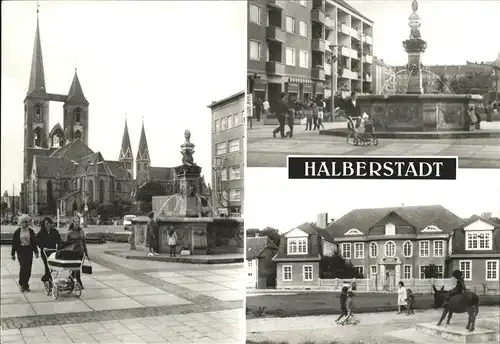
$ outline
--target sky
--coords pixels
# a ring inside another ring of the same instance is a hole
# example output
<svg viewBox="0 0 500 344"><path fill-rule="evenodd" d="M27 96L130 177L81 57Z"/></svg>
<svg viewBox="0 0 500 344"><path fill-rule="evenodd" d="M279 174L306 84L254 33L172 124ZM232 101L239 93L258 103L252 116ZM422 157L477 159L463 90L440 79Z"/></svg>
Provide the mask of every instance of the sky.
<svg viewBox="0 0 500 344"><path fill-rule="evenodd" d="M500 170L488 169L459 169L457 180L443 181L424 180L420 181L388 180L359 181L353 180L288 180L288 172L286 168L252 168L245 171L245 227L262 229L268 226L283 231L289 230L305 222L315 222L318 213L328 213L330 219L337 219L353 209L362 208L372 208L426 205L441 205L457 215L464 218L490 211L495 216L500 216Z"/></svg>
<svg viewBox="0 0 500 344"><path fill-rule="evenodd" d="M126 115L134 158L136 156L143 117L152 166L173 167L181 164L180 146L184 141L184 130L191 130L191 142L196 145L194 159L203 169L206 181L210 183L211 169L211 111L206 107L213 101L221 100L246 88L246 3L242 1L166 1L150 2L40 1L40 28L47 93L68 94L76 67L85 96L89 102L89 146L95 151L100 151L106 160L118 160ZM15 182L15 194L19 193L23 170L23 102L28 88L36 23L36 1L2 1L1 146L1 189L10 193ZM50 128L63 119L62 103L50 102Z"/></svg>
<svg viewBox="0 0 500 344"><path fill-rule="evenodd" d="M447 0L420 0L417 13L421 18L422 23L420 31L423 39L427 41L428 45L422 61L424 65L439 65L465 64L466 60L479 62L495 60L500 52L500 40L496 39L500 30L498 23L498 13L500 13L500 0L461 0L457 1ZM354 0L347 0L347 2L374 22L374 42L373 46L374 54L390 65L403 65L407 63L407 55L402 46L402 41L409 38L410 30L408 23L408 18L412 12L411 0L372 0L368 1Z"/></svg>

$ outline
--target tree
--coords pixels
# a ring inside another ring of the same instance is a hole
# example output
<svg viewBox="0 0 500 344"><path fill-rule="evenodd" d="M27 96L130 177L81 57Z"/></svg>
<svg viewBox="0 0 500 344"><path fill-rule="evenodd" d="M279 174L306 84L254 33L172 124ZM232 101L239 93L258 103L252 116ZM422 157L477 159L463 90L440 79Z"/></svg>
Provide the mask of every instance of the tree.
<svg viewBox="0 0 500 344"><path fill-rule="evenodd" d="M260 233L260 230L257 228L248 228L250 229L246 229L246 236L249 237L255 237L257 233Z"/></svg>
<svg viewBox="0 0 500 344"><path fill-rule="evenodd" d="M124 200L114 200L112 204L113 204L113 216L116 217L120 217L120 218L130 213L132 205L130 201Z"/></svg>
<svg viewBox="0 0 500 344"><path fill-rule="evenodd" d="M98 208L97 206L97 212L99 216L100 214L101 220L102 221L107 221L109 217L111 217L113 214L114 207L112 203L106 202L99 204Z"/></svg>
<svg viewBox="0 0 500 344"><path fill-rule="evenodd" d="M159 196L164 195L166 194L165 189L159 182L155 181L149 181L138 189L136 196L136 200L140 202L144 202L147 203L152 202L152 198L155 196Z"/></svg>
<svg viewBox="0 0 500 344"><path fill-rule="evenodd" d="M281 237L281 235L277 229L271 227L267 227L261 230L260 230L256 228L250 228L246 230L246 233L247 237L254 237L258 234L263 237L265 236L272 240L277 246L279 246Z"/></svg>
<svg viewBox="0 0 500 344"><path fill-rule="evenodd" d="M88 209L89 213L97 209L98 205L96 202L92 201L88 201L87 204ZM83 201L80 206L80 212L83 212L85 207L85 203Z"/></svg>
<svg viewBox="0 0 500 344"><path fill-rule="evenodd" d="M5 217L8 207L8 203L4 201L2 201L1 204L1 214L2 218Z"/></svg>
<svg viewBox="0 0 500 344"><path fill-rule="evenodd" d="M429 264L431 265L425 266L424 271L424 275L426 279L429 278L438 278L439 273L438 272L437 266L433 264Z"/></svg>
<svg viewBox="0 0 500 344"><path fill-rule="evenodd" d="M333 256L329 257L323 257L320 263L320 272L321 278L364 278L358 272L350 261L346 261L338 252L335 252Z"/></svg>

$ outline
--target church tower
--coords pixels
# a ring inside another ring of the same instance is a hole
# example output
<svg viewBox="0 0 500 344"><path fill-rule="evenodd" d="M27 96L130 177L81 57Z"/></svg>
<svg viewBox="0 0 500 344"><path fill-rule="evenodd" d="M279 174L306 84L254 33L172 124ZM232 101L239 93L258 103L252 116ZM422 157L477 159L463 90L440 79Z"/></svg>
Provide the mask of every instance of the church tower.
<svg viewBox="0 0 500 344"><path fill-rule="evenodd" d="M89 104L85 97L78 77L77 70L75 69L73 80L65 102L63 107L64 111L64 130L68 141L70 142L76 139L81 139L88 146L88 135L89 119L88 112Z"/></svg>
<svg viewBox="0 0 500 344"><path fill-rule="evenodd" d="M129 174L132 180L133 178L133 155L131 145L128 128L127 121L125 118L125 125L123 135L121 148L119 156L119 162L121 162L126 170Z"/></svg>
<svg viewBox="0 0 500 344"><path fill-rule="evenodd" d="M141 133L138 150L136 158L136 171L137 179L144 181L149 179L149 173L150 159L147 141L144 126L144 121L143 119Z"/></svg>
<svg viewBox="0 0 500 344"><path fill-rule="evenodd" d="M37 18L32 60L31 71L28 90L24 102L24 154L23 171L24 181L28 180L31 173L32 164L34 155L38 154L37 151L49 149L48 135L49 133L49 98L46 92L44 71L39 24L39 11L37 7Z"/></svg>

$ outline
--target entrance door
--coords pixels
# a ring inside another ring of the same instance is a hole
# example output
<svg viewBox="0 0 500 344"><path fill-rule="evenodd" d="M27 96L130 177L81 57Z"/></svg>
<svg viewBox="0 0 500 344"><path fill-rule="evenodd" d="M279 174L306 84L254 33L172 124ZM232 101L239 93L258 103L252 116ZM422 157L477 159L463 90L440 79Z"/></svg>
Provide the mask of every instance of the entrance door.
<svg viewBox="0 0 500 344"><path fill-rule="evenodd" d="M389 291L395 291L396 287L395 282L395 273L394 269L387 269L386 271L385 282L386 290Z"/></svg>

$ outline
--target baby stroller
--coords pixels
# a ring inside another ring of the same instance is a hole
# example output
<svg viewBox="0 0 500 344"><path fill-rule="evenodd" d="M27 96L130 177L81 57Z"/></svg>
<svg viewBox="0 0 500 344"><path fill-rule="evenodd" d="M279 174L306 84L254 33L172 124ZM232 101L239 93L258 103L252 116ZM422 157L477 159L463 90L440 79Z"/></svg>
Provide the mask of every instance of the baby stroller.
<svg viewBox="0 0 500 344"><path fill-rule="evenodd" d="M374 146L378 146L378 139L374 135L374 126L372 122L368 118L368 116L363 116L363 119L357 118L355 124L352 117L347 117L348 129L348 140L352 138L352 141L355 146L361 145L362 146L373 144ZM363 126L360 125L363 124Z"/></svg>
<svg viewBox="0 0 500 344"><path fill-rule="evenodd" d="M66 292L68 295L72 293L79 298L82 293L82 286L74 279L72 272L81 270L84 260L84 253L80 251L61 250L57 251L52 249L44 249L42 254L45 254L47 258L47 264L49 268L51 277L50 280L44 282L46 296L51 294L54 300L58 299L60 292ZM68 278L58 278L60 272L69 272Z"/></svg>

